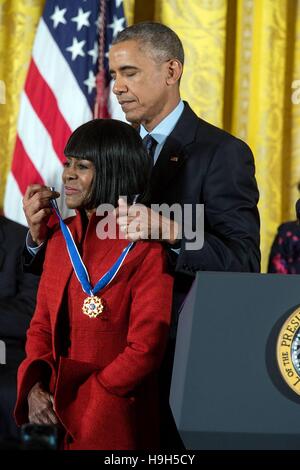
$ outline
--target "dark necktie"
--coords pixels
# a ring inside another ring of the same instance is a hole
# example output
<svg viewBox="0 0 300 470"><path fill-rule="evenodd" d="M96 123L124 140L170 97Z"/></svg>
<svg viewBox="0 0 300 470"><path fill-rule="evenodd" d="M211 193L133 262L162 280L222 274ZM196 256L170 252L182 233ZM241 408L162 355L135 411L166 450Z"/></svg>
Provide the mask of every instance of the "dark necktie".
<svg viewBox="0 0 300 470"><path fill-rule="evenodd" d="M154 164L154 156L156 147L158 143L150 134L147 134L143 139L143 144L148 153L151 157Z"/></svg>

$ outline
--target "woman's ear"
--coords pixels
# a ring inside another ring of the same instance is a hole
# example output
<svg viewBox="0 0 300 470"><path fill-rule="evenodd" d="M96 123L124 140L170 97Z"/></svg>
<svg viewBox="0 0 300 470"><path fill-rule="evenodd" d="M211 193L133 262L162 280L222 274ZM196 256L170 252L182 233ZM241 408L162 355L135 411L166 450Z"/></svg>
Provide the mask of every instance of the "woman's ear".
<svg viewBox="0 0 300 470"><path fill-rule="evenodd" d="M168 62L167 77L166 81L167 85L172 85L179 81L181 77L183 70L183 66L181 62L176 59L172 59Z"/></svg>

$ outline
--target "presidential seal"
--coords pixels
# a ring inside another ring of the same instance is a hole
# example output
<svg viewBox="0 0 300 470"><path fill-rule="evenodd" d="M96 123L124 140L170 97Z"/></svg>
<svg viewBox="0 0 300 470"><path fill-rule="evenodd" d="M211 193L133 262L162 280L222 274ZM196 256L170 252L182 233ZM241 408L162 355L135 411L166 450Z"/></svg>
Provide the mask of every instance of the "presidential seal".
<svg viewBox="0 0 300 470"><path fill-rule="evenodd" d="M285 322L280 332L277 343L277 360L281 374L288 386L298 395L300 395L300 308L297 308Z"/></svg>

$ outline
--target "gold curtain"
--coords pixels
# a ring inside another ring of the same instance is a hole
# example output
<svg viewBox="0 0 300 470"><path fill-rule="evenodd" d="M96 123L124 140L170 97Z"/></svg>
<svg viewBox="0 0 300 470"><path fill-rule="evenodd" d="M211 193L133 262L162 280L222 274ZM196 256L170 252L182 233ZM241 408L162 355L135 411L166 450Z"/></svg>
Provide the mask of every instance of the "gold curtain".
<svg viewBox="0 0 300 470"><path fill-rule="evenodd" d="M0 205L2 207L6 176L10 168L16 133L17 119L19 107L19 99L20 93L23 87L30 58L33 41L37 24L43 9L44 0L0 0L0 79L3 89L5 88L5 103L0 105Z"/></svg>
<svg viewBox="0 0 300 470"><path fill-rule="evenodd" d="M183 0L173 0L165 1L156 1L156 19L166 24L176 31L183 43L185 52L185 61L184 72L181 84L182 97L189 102L197 114L218 126L223 126L223 92L225 73L224 64L225 60L226 28L226 20L227 4L226 0L205 1L201 0L191 0L187 2Z"/></svg>
<svg viewBox="0 0 300 470"><path fill-rule="evenodd" d="M134 20L134 12L135 0L123 0L124 10L125 15L128 26L129 25L133 24Z"/></svg>
<svg viewBox="0 0 300 470"><path fill-rule="evenodd" d="M186 62L182 88L182 96L188 100L197 113L214 124L222 127L246 141L250 146L255 156L257 177L260 191L262 270L266 270L270 247L278 226L281 222L295 218L294 206L298 197L297 184L300 179L300 106L292 96L297 92L292 88L300 78L300 0L188 0L156 0L156 19L168 25L175 30L182 39L186 52Z"/></svg>
<svg viewBox="0 0 300 470"><path fill-rule="evenodd" d="M229 131L246 141L252 149L256 160L257 177L261 196L259 205L262 223L261 244L263 258L262 269L266 269L269 250L278 225L282 222L294 218L294 204L298 197L297 184L300 179L300 104L296 98L300 95L294 88L300 80L300 0L148 0L146 9L145 0L124 0L125 12L129 24L139 20L138 14L143 14L143 19L155 19L163 22L175 30L182 39L186 53L186 62L182 85L182 95L203 118ZM35 31L45 0L0 0L0 206L2 202L6 175L10 166L15 137L20 92L23 86L28 65ZM148 11L155 11L154 18L144 18ZM4 83L6 104L1 104L3 100ZM149 3L156 7L151 9Z"/></svg>

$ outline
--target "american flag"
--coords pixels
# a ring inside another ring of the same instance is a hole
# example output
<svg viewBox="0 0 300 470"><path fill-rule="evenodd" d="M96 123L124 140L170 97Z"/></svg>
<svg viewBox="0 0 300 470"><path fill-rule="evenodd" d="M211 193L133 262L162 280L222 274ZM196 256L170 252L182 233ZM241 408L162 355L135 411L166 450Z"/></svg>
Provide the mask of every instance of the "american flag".
<svg viewBox="0 0 300 470"><path fill-rule="evenodd" d="M104 93L107 98L107 114L118 119L125 119L122 111L110 89L108 69L108 51L113 38L126 26L122 0L47 0L44 11L39 23L35 39L30 65L21 99L16 141L11 170L8 176L5 195L4 210L7 217L25 225L26 221L22 208L22 198L29 184L38 183L53 186L62 193L61 175L64 158L63 150L67 140L73 130L83 123L93 118L93 114L96 97L96 81L98 85L98 94ZM68 213L62 204L63 196L58 202L64 216ZM101 69L107 91L101 89ZM101 52L99 63L99 43Z"/></svg>

